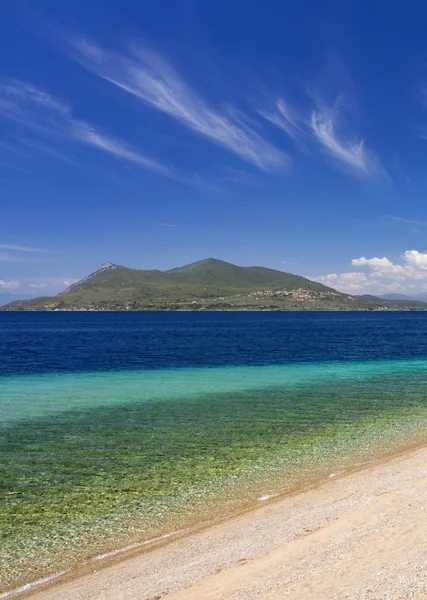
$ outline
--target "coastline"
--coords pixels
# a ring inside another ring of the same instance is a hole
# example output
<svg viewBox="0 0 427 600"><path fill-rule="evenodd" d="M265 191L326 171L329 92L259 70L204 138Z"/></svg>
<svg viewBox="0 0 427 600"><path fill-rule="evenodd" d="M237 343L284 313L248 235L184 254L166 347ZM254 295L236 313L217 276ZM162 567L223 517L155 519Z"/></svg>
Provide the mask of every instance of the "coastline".
<svg viewBox="0 0 427 600"><path fill-rule="evenodd" d="M51 322L52 334L61 345L46 344L46 320L39 318L22 321L19 339L42 345L43 353L26 357L5 355L3 385L4 457L14 468L8 470L2 547L0 553L3 599L19 588L31 594L104 570L139 556L148 557L172 543L186 548L185 539L194 539L203 528L211 531L226 521L232 524L243 512L255 519L254 505L272 505L325 481L344 478L353 467L415 445L424 445L427 438L425 336L427 324L420 316L360 319L353 317L278 318L258 316L238 324L224 318L176 321L172 316L167 319L140 318L132 320L138 335L126 335L130 323L115 319L73 319ZM258 553L252 539L245 538L241 555ZM215 559L210 569L224 568L228 560L207 552ZM6 340L16 340L14 323L5 328ZM267 526L262 543L273 549L267 538L272 528ZM172 322L182 345L170 334ZM38 463L47 469L34 469L34 447ZM157 340L154 348L146 346L146 339ZM70 342L77 351L71 356L68 350ZM87 349L87 338L91 339L90 361ZM118 335L125 345L115 348ZM18 419L9 426L8 415Z"/></svg>
<svg viewBox="0 0 427 600"><path fill-rule="evenodd" d="M58 417L35 421L36 440L41 442L47 464L54 455L56 468L50 479L53 483L40 498L31 495L31 487L15 509L14 496L10 496L10 519L3 522L16 534L5 541L0 552L3 591L16 589L69 568L74 568L98 555L114 553L128 546L140 548L147 540L204 522L237 514L254 507L261 496L279 493L283 495L357 464L386 455L415 443L422 444L427 437L424 405L426 362L377 361L359 365L348 362L348 382L337 380L336 366L327 377L325 386L308 377L313 368L325 374L323 365L304 365L305 386L292 388L292 412L284 401L282 387L227 395L226 403L222 394L207 403L205 394L193 400L193 389L188 395L191 400L186 406L180 402L167 404L169 421L177 414L184 417L179 423L190 423L175 441L166 425L164 433L157 426L156 445L141 452L141 428L127 428L132 421L142 424L149 415L148 404L139 402L123 411L119 406L109 411L104 387L96 385L94 390L102 401L101 408L81 418L82 411L71 411L72 419ZM159 481L163 472L168 482L168 471L161 471L165 463L169 468L180 447L193 448L192 456L201 457L190 469L186 460L176 466L175 488L167 489L168 496L155 495L144 504L139 494L134 494L135 455L140 469L145 464L143 487L138 476L138 490ZM69 389L60 375L50 392L45 380L25 379L23 391L12 381L12 395L33 398L30 407L39 405L37 391L59 403L61 389ZM93 506L95 518L73 523L66 501L71 496L64 487L56 494L55 482L65 474L71 492L77 487L79 502L76 507ZM74 479L68 455L74 456L71 466L87 460L89 475L92 462L121 485L114 485L102 478ZM85 430L92 432L92 423L110 426L111 421L115 424L114 448L117 454L110 454L102 435L85 437ZM82 398L87 406L91 396L86 375L81 382L76 375L71 397ZM10 428L9 440L29 439L33 430L31 418L24 427ZM125 399L134 396L120 377L114 387L108 374L110 395L116 399L118 388ZM15 514L25 526L25 518L37 512L44 521L36 528L16 527ZM73 430L74 439L86 440L92 450L89 454L86 444L65 446L61 432ZM282 372L280 367L258 369L266 381L273 383L273 371ZM193 446L194 433L204 431L202 445ZM163 412L154 411L154 424L166 422ZM186 475L192 476L198 466L195 485L188 485ZM56 511L61 521L50 521L50 506ZM174 371L170 379L175 389L181 389ZM141 462L144 456L159 456L161 460ZM11 456L25 460L25 445L20 452ZM10 485L11 491L20 490L20 479ZM200 427L195 431L191 424L195 413ZM223 425L218 429L216 417L220 413ZM296 379L290 377L286 367L286 378L290 385ZM250 370L250 380L261 384ZM111 502L117 502L117 511L111 510ZM133 434L122 439L122 430ZM384 390L388 390L387 402L383 402ZM164 370L155 372L164 378ZM333 398L339 401L339 412ZM247 446L252 453L248 460Z"/></svg>
<svg viewBox="0 0 427 600"><path fill-rule="evenodd" d="M120 598L146 600L165 597L172 600L234 598L253 598L277 599L288 596L298 598L412 598L405 589L420 595L427 591L427 568L422 568L425 543L427 539L426 511L422 498L427 495L427 446L424 440L423 445L405 449L396 454L356 466L342 473L335 473L284 495L259 499L262 505L221 520L217 519L170 535L156 541L147 548L141 544L114 552L102 561L97 557L57 578L21 593L4 596L40 600L55 600ZM394 582L393 573L398 569L400 575ZM366 581L365 588L361 583L361 572ZM299 561L293 560L296 552L300 557Z"/></svg>

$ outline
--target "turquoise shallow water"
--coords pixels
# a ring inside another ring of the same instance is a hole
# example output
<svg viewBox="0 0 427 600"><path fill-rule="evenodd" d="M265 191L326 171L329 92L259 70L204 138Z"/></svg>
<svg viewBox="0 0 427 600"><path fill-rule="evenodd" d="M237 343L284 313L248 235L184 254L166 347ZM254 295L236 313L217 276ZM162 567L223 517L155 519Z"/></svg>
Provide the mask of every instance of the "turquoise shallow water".
<svg viewBox="0 0 427 600"><path fill-rule="evenodd" d="M203 519L241 509L264 495L279 493L310 480L346 468L425 437L427 422L427 359L421 358L379 360L318 361L254 366L248 365L96 371L54 372L4 375L0 380L1 535L0 552L1 586L6 590L126 544L150 538Z"/></svg>
<svg viewBox="0 0 427 600"><path fill-rule="evenodd" d="M171 402L192 397L202 396L213 392L217 394L241 393L249 391L280 387L292 389L302 385L312 385L351 379L355 380L378 375L419 373L427 369L427 359L389 360L281 364L262 366L201 367L178 369L57 373L47 373L23 376L11 376L0 379L1 416L0 422L3 426L11 422L48 416L72 410L79 410L107 406L111 407L136 403L158 401Z"/></svg>

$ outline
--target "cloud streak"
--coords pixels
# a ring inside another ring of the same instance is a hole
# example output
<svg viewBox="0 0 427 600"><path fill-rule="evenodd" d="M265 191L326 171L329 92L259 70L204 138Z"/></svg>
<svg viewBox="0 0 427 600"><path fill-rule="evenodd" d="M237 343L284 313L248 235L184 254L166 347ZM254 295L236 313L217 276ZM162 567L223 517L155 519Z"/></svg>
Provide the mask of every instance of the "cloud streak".
<svg viewBox="0 0 427 600"><path fill-rule="evenodd" d="M153 171L165 177L178 180L183 179L171 168L141 154L119 139L107 134L100 129L82 120L75 119L69 106L42 90L25 82L14 80L9 82L0 84L0 115L16 122L28 128L49 138L58 137L86 145L148 170Z"/></svg>
<svg viewBox="0 0 427 600"><path fill-rule="evenodd" d="M368 175L374 166L364 147L364 140L353 142L347 142L339 139L333 118L319 111L313 111L311 118L311 129L314 136L321 145L331 156L359 172Z"/></svg>
<svg viewBox="0 0 427 600"><path fill-rule="evenodd" d="M26 173L34 173L34 171L27 169L26 168L11 164L0 161L0 168L14 170L20 171Z"/></svg>
<svg viewBox="0 0 427 600"><path fill-rule="evenodd" d="M265 171L283 169L290 161L289 157L261 136L257 131L227 114L213 108L185 82L177 72L158 54L136 46L129 46L126 52L119 53L105 50L88 39L75 37L71 42L71 56L86 68L102 78L136 97L145 104L169 116L191 130L234 153L244 160Z"/></svg>
<svg viewBox="0 0 427 600"><path fill-rule="evenodd" d="M297 122L299 118L298 114L289 105L284 98L279 98L275 104L274 110L268 111L258 111L260 115L283 131L294 140L298 140L303 132L300 126Z"/></svg>
<svg viewBox="0 0 427 600"><path fill-rule="evenodd" d="M371 178L387 177L387 173L373 153L367 150L364 139L357 136L347 137L342 133L343 117L340 107L342 100L342 96L338 96L334 104L329 106L320 99L307 92L302 103L305 108L298 111L294 108L283 98L279 98L270 110L261 110L257 112L268 121L282 131L295 142L297 149L306 152L311 148L320 150L322 154L332 158L335 165L350 171L354 175Z"/></svg>
<svg viewBox="0 0 427 600"><path fill-rule="evenodd" d="M18 253L10 254L0 254L0 263L21 263L44 262L51 262L51 259L41 258L42 257L29 256L25 254Z"/></svg>
<svg viewBox="0 0 427 600"><path fill-rule="evenodd" d="M388 216L391 220L408 225L414 225L412 226L422 227L427 225L427 222L425 221L409 218L402 217L394 215L390 215Z"/></svg>
<svg viewBox="0 0 427 600"><path fill-rule="evenodd" d="M18 252L27 252L34 253L45 252L46 250L39 248L17 245L4 244L0 244L0 249L2 250L6 250Z"/></svg>

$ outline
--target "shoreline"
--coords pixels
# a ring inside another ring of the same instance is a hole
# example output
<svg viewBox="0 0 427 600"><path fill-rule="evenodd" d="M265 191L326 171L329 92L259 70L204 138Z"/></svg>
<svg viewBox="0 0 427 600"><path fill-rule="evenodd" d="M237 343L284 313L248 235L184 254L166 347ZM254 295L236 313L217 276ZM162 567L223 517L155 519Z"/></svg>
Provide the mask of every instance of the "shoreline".
<svg viewBox="0 0 427 600"><path fill-rule="evenodd" d="M126 493L134 475L133 461L120 463L112 474L122 485L116 488L89 480L78 495L92 507L96 518L82 522L81 527L73 527L72 515L67 522L68 509L63 511L64 498L49 487L39 503L29 493L27 503L17 500L17 516L31 515L32 507L48 514L51 505L65 521L52 524L46 517L47 528L28 529L17 527L13 519L5 520L12 532L0 551L2 579L1 591L10 591L73 567L93 558L111 552L124 556L122 548L134 544L138 551L145 541L220 516L239 515L245 508L254 509L260 497L280 492L282 497L292 491L306 489L307 484L326 479L334 472L422 443L427 437L424 401L426 370L424 361L398 365L395 361L367 363L361 373L355 361L346 371L349 383L336 381L336 365L331 366L333 373L326 376L327 386L295 387L295 409L289 417L281 386L270 394L264 392L236 395L237 401L224 403L221 395L211 406L219 408L207 414L226 414L230 429L218 428L213 418L208 438L203 437L202 446L208 443L207 459L195 464L209 467L191 481L197 484L186 485L187 473L193 473L186 462L178 473L182 478L169 496L156 495L151 503L143 504L139 493ZM56 435L74 426L74 419L54 420L52 429L47 418L46 436L37 435L37 439L54 441L53 449L63 453L62 439ZM32 404L38 405L38 389L47 399L61 397L54 386L52 394L44 381L41 386L29 379L18 396L26 398L31 391ZM102 418L108 424L112 418L106 415L105 393L101 386L102 409L84 419L84 427ZM130 447L128 441L118 457L133 457L133 450L139 451L140 435L137 429L136 442ZM160 460L144 481L149 485L161 477L157 465L170 464L169 458ZM108 376L109 392L114 399L119 388L127 399L131 394L120 378L114 389ZM76 382L76 398L83 390L86 406L92 396L86 381ZM190 404L187 413L196 406L198 415L206 414L206 402L203 395L201 401ZM88 437L98 458L104 455L102 437L98 436L96 444ZM117 502L118 509L114 513L102 495L104 488L111 493L107 498ZM324 365L304 366L305 384L313 366L325 376ZM259 368L263 378L272 383L272 374L269 368ZM189 427L184 441L192 449L193 428ZM211 469L211 455L216 456L217 448L225 448L215 463ZM114 417L122 412L127 416L121 425L127 427L130 413L116 409ZM70 490L74 480L65 455L65 473L70 473ZM83 453L72 447L83 460L90 456L83 444ZM331 398L336 397L343 406L339 414ZM269 428L276 423L280 436L271 435ZM135 413L138 418L146 412L145 403ZM174 371L170 380L182 392ZM258 406L269 407L266 420ZM237 428L231 420L236 414L239 419ZM216 440L218 430L223 443L220 447ZM101 462L104 468L113 469L114 461L107 465ZM19 390L15 381L11 388L14 394ZM123 487L126 492L123 497L116 495ZM386 366L384 374L391 373L391 379L381 377ZM401 402L408 396L417 402ZM48 461L53 454L50 449L45 455ZM180 439L170 447L180 448ZM249 443L250 455L242 449ZM30 429L26 426L22 432L27 436ZM68 389L61 379L59 387ZM157 445L163 454L165 445ZM254 406L247 413L244 406ZM123 499L132 503L128 509ZM248 380L260 383L259 377ZM119 434L115 446L122 440ZM203 416L202 425L209 421ZM390 390L386 399L384 389ZM364 377L373 373L376 377ZM178 403L180 413L184 412Z"/></svg>
<svg viewBox="0 0 427 600"><path fill-rule="evenodd" d="M116 578L121 571L126 570L125 579L139 579L138 573L143 572L142 580L150 576L150 562L154 562L163 566L154 570L160 573L178 558L187 548L192 547L195 554L192 559L197 560L199 544L209 544L210 536L227 536L227 531L235 530L235 540L240 540L246 550L245 554L254 554L253 561L257 555L257 546L252 546L245 531L270 515L283 511L287 512L288 505L303 502L312 495L327 496L331 488L337 485L352 488L355 479L369 479L382 469L392 470L395 465L408 460L416 460L419 455L423 455L427 465L427 441L418 441L393 452L382 454L375 459L356 464L342 471L317 478L288 491L259 497L257 506L252 503L237 513L219 516L180 530L170 532L153 539L129 545L92 558L74 567L1 594L0 598L33 598L40 600L70 599L78 596L78 590L91 585L96 587L100 580L105 594L105 582ZM222 556L207 556L208 561L213 563L204 573L192 573L183 564L180 576L166 584L160 577L153 583L155 594L138 585L135 590L135 595L130 594L122 597L142 600L163 597L165 592L174 592L171 597L175 598L181 584L192 585L201 577L210 578L212 572L221 572L245 557L231 556L228 561ZM112 596L99 595L94 591L84 595L85 599L96 600L107 597L116 598L115 591ZM305 514L298 511L290 520L310 518L310 509ZM265 539L261 546L267 545L269 551L275 550L275 543L271 547ZM228 553L227 546L220 542L224 555ZM243 522L243 531L239 531L239 525ZM427 495L427 467L425 489ZM122 581L115 584L121 587ZM159 590L166 585L166 590Z"/></svg>
<svg viewBox="0 0 427 600"><path fill-rule="evenodd" d="M102 309L80 308L48 309L5 309L0 305L0 312L9 313L56 313L60 312L75 313L79 312L102 313L195 313L237 312L241 313L246 312L257 312L310 313L316 312L327 313L337 312L348 313L368 313L387 312L385 313L401 312L422 313L427 311L427 308L400 308L396 307L386 308L329 308L268 308L262 309L257 307L244 309L245 308L225 308L217 309L213 308L205 309L195 309L191 308L181 309L164 308L158 309L143 308L139 309Z"/></svg>

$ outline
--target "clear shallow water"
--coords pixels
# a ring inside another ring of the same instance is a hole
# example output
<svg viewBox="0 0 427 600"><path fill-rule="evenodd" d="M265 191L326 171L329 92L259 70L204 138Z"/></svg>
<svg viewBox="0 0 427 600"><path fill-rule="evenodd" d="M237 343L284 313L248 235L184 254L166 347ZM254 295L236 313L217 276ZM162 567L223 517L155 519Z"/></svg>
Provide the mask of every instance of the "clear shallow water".
<svg viewBox="0 0 427 600"><path fill-rule="evenodd" d="M207 517L236 510L264 495L281 492L316 476L328 474L425 436L427 425L427 313L148 313L0 313L0 570L3 589L9 589L93 556L132 542L147 539Z"/></svg>

